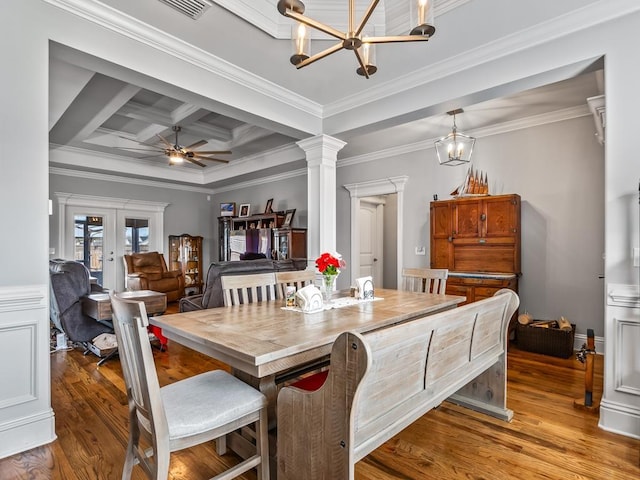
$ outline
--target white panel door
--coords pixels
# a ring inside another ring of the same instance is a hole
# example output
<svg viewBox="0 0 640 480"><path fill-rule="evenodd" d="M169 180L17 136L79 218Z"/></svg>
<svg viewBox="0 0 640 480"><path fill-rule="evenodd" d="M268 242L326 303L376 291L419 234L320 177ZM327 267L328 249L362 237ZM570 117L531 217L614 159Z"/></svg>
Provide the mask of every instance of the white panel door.
<svg viewBox="0 0 640 480"><path fill-rule="evenodd" d="M361 199L359 215L360 232L359 247L359 258L360 264L359 277L366 276L371 276L375 285L382 285L382 274L381 270L382 264L382 226L381 211L383 207L379 202L371 202L366 199Z"/></svg>

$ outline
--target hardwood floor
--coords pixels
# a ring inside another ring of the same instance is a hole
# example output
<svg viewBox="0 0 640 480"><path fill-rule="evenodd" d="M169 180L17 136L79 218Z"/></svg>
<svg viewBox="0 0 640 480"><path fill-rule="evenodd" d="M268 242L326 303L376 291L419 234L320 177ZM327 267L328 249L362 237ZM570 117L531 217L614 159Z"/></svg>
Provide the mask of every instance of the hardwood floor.
<svg viewBox="0 0 640 480"><path fill-rule="evenodd" d="M420 479L504 480L509 479L556 479L623 480L640 478L640 441L603 431L597 425L599 415L574 408L573 399L582 397L584 389L583 365L573 359L566 360L523 352L511 347L508 359L508 405L514 412L514 420L508 424L446 402L426 415L356 465L357 480ZM126 400L119 361L114 359L97 368L96 356L84 356L80 350L54 352L51 356L52 403L56 416L57 441L0 461L0 480L19 479L110 480L120 478L127 436L127 415ZM171 480L208 478L239 460L232 452L220 458L211 444L172 455ZM166 352L154 351L161 385L210 369L225 368L222 364L172 342ZM595 400L599 402L602 389L602 355L596 358ZM143 479L142 472L136 467L133 479ZM252 473L239 478L256 479Z"/></svg>

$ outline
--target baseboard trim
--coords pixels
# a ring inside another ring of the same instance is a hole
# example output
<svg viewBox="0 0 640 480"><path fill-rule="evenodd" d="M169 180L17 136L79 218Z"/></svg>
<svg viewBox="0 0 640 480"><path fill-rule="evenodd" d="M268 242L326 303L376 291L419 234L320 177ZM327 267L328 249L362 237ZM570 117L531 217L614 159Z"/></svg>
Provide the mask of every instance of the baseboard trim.
<svg viewBox="0 0 640 480"><path fill-rule="evenodd" d="M55 416L53 410L50 409L41 413L18 419L0 425L0 458L5 458L25 451L33 448L48 444L56 440L55 427Z"/></svg>
<svg viewBox="0 0 640 480"><path fill-rule="evenodd" d="M600 406L600 415L598 427L603 430L633 438L640 439L640 409L620 404L602 399Z"/></svg>
<svg viewBox="0 0 640 480"><path fill-rule="evenodd" d="M581 350L582 346L587 343L587 334L574 334L574 351L578 351ZM597 337L597 335L594 339L595 345L595 350L597 354L603 355L605 350L605 341L604 337Z"/></svg>

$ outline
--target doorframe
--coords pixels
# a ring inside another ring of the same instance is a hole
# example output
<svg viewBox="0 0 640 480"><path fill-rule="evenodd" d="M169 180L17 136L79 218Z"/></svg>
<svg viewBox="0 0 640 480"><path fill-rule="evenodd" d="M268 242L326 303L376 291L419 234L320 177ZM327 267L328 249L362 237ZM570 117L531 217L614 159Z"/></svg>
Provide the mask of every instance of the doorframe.
<svg viewBox="0 0 640 480"><path fill-rule="evenodd" d="M351 278L353 282L357 277L360 269L359 252L360 227L359 222L360 199L364 197L392 194L397 194L397 208L396 212L397 220L397 270L396 274L397 280L397 285L401 285L401 267L403 264L403 228L404 192L405 186L409 179L409 176L397 176L377 180L343 185L349 191L351 200L351 232L350 245L351 267Z"/></svg>
<svg viewBox="0 0 640 480"><path fill-rule="evenodd" d="M68 236L67 213L68 207L89 209L98 208L102 210L111 210L114 215L113 219L109 219L110 225L114 230L114 256L118 259L114 271L115 279L111 280L116 290L124 290L124 268L121 259L124 253L124 240L117 230L124 231L125 217L131 215L144 216L149 219L150 250L162 252L164 243L164 212L169 203L77 194L58 192L54 192L58 205L58 247L62 258L73 258L73 252L69 252L67 244Z"/></svg>

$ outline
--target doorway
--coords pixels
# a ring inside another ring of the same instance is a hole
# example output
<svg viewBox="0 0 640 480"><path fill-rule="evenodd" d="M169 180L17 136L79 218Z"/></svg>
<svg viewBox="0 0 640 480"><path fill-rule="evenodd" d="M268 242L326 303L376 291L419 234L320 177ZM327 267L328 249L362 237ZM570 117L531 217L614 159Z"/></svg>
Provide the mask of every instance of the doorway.
<svg viewBox="0 0 640 480"><path fill-rule="evenodd" d="M138 251L163 251L164 211L168 204L164 203L63 193L55 193L58 203L59 236L58 247L60 258L77 260L85 264L96 281L106 289L121 291L125 289L123 255Z"/></svg>
<svg viewBox="0 0 640 480"><path fill-rule="evenodd" d="M352 281L361 276L361 239L364 229L369 229L369 225L363 228L361 215L362 205L370 203L370 197L384 198L387 206L384 210L383 223L380 227L382 234L382 247L379 251L378 261L381 265L381 274L382 282L377 284L386 288L396 288L400 284L401 266L403 262L403 211L404 189L409 177L405 176L397 176L373 181L343 185L350 192L351 202L351 247L350 251L351 263L351 277ZM395 218L395 222L390 220Z"/></svg>

